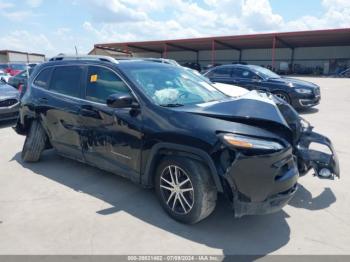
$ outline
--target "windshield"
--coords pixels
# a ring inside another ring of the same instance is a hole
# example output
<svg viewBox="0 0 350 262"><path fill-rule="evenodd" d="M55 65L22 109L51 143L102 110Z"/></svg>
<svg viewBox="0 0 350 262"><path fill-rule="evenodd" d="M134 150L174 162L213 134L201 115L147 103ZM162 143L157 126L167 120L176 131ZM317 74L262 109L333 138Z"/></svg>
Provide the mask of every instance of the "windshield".
<svg viewBox="0 0 350 262"><path fill-rule="evenodd" d="M268 69L263 67L261 67L257 66L253 68L258 75L264 78L282 78L279 75Z"/></svg>
<svg viewBox="0 0 350 262"><path fill-rule="evenodd" d="M155 103L162 106L180 106L188 104L197 104L220 100L227 98L227 96L199 77L192 73L179 67L160 65L145 66L141 65L137 67L124 68L123 70L130 79Z"/></svg>

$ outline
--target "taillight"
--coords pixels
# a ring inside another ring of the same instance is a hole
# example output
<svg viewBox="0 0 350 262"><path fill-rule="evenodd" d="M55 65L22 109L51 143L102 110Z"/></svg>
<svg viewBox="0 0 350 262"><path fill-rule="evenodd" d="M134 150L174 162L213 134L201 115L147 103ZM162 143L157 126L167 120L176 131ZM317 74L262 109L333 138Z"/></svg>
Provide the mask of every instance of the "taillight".
<svg viewBox="0 0 350 262"><path fill-rule="evenodd" d="M24 84L23 86L23 84L19 84L18 86L18 90L21 94L22 92Z"/></svg>

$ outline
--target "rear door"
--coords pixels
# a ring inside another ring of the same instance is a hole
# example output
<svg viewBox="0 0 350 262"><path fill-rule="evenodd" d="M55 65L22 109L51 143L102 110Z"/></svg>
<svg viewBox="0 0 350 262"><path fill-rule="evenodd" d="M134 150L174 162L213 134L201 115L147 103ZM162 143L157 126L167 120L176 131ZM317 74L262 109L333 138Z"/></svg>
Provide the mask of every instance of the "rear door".
<svg viewBox="0 0 350 262"><path fill-rule="evenodd" d="M36 96L37 100L38 110L41 114L42 122L50 138L51 143L60 153L76 159L83 160L83 156L82 151L80 135L81 129L81 123L79 119L80 107L82 92L82 86L85 67L77 65L57 66L53 68L48 68L43 70L34 81L34 85L38 93ZM47 84L47 78L50 78L49 84Z"/></svg>
<svg viewBox="0 0 350 262"><path fill-rule="evenodd" d="M142 135L141 130L142 126L141 113L138 109L125 108L121 109L117 109L111 108L106 105L106 101L109 96L113 94L132 94L128 86L115 71L105 67L90 65L87 74L85 81L85 95L80 112L84 130L82 138L84 156L87 162L106 170L129 178L139 182L139 175Z"/></svg>

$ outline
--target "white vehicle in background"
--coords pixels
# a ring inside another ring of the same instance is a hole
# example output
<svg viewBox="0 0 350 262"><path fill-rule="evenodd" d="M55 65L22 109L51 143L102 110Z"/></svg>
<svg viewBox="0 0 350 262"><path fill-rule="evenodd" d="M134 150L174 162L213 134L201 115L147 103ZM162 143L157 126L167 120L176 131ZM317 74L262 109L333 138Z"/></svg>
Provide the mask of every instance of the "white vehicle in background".
<svg viewBox="0 0 350 262"><path fill-rule="evenodd" d="M238 86L226 84L220 83L212 83L212 85L225 94L232 97L236 97L241 96L246 94L251 91L244 88Z"/></svg>
<svg viewBox="0 0 350 262"><path fill-rule="evenodd" d="M11 76L11 75L1 70L0 71L0 80L2 80L7 83L9 79Z"/></svg>

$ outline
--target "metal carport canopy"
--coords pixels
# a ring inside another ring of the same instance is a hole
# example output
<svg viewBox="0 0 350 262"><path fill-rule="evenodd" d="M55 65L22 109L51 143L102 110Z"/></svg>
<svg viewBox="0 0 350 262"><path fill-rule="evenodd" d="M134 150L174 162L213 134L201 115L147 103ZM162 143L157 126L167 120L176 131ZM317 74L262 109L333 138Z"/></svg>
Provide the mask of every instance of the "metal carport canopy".
<svg viewBox="0 0 350 262"><path fill-rule="evenodd" d="M259 49L272 48L272 61L274 65L275 48L288 48L292 49L302 47L342 46L350 45L350 28L346 28L342 29L332 29L307 31L275 33L253 34L247 35L225 36L209 37L171 40L149 41L131 42L111 43L95 44L95 48L108 48L126 51L135 53L142 52L153 52L162 54L163 58L167 56L167 52L176 51L190 51L197 52L205 50L212 51L212 62L215 63L215 50L226 50L231 49L239 51L246 49Z"/></svg>

